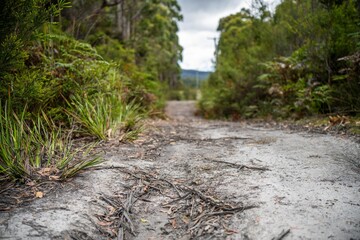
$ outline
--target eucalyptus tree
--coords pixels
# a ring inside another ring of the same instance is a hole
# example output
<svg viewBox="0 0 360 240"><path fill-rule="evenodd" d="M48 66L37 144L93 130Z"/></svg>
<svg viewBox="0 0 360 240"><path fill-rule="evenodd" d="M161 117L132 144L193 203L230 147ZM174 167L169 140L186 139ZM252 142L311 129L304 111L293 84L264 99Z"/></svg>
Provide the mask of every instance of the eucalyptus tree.
<svg viewBox="0 0 360 240"><path fill-rule="evenodd" d="M176 0L156 0L154 1L147 1L147 3L143 10L143 16L139 21L135 28L135 34L131 40L131 45L136 51L136 58L139 64L145 67L145 69L155 74L160 81L169 83L171 87L174 86L179 77L180 69L178 62L181 58L182 47L179 44L179 40L177 35L178 29L177 22L181 20L180 8Z"/></svg>
<svg viewBox="0 0 360 240"><path fill-rule="evenodd" d="M105 34L119 41L124 47L134 49L136 62L139 67L145 71L147 71L160 81L173 85L179 78L180 69L178 62L181 58L182 49L179 43L177 34L178 30L177 22L182 19L181 10L176 0L148 0L144 1L136 0L91 0L87 1L73 0L72 3L73 7L65 11L63 15L65 19L64 28L78 38L82 38L94 44Z"/></svg>
<svg viewBox="0 0 360 240"><path fill-rule="evenodd" d="M216 63L216 71L211 77L201 105L205 113L209 115L217 115L250 117L260 115L294 116L298 117L307 114L337 112L354 114L359 112L360 89L358 64L359 60L360 0L283 0L276 8L275 13L271 15L262 0L256 0L254 5L256 9L243 9L239 12L221 19L219 23L220 38Z"/></svg>

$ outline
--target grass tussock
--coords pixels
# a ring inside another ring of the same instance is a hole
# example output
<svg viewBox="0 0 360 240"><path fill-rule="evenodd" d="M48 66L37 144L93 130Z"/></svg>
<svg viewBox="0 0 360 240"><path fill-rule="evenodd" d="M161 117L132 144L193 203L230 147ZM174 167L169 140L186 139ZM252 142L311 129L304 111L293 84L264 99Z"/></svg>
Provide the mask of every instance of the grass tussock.
<svg viewBox="0 0 360 240"><path fill-rule="evenodd" d="M86 97L75 96L69 104L69 108L66 111L70 117L72 117L79 126L78 131L82 134L95 137L100 140L104 140L120 136L120 140L124 141L127 140L134 140L142 130L141 120L144 120L145 115L140 113L140 106L132 102L127 104L122 101L120 96L108 96L100 95L91 99Z"/></svg>
<svg viewBox="0 0 360 240"><path fill-rule="evenodd" d="M82 170L93 166L103 161L98 157L88 157L90 151L92 146L79 148L75 148L71 137L71 133L66 134L61 128L55 126L51 120L43 113L38 115L30 120L26 120L26 108L19 114L12 112L9 103L4 106L0 106L0 180L4 181L9 180L17 180L24 181L27 179L41 179L45 177L49 180L64 180L77 174Z"/></svg>

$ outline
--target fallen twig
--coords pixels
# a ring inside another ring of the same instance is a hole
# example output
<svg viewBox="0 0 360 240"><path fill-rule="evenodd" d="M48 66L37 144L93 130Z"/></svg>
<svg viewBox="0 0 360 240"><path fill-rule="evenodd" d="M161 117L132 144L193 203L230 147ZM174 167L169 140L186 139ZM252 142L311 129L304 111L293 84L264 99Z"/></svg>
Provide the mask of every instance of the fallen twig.
<svg viewBox="0 0 360 240"><path fill-rule="evenodd" d="M168 203L166 203L162 206L164 207L168 206L183 199L185 199L192 193L186 193L188 194L183 194L185 195L181 196L178 198Z"/></svg>
<svg viewBox="0 0 360 240"><path fill-rule="evenodd" d="M118 232L118 240L123 240L124 238L124 232L122 227L120 225Z"/></svg>
<svg viewBox="0 0 360 240"><path fill-rule="evenodd" d="M225 164L236 168L240 169L240 170L245 168L247 169L263 171L267 171L270 170L269 168L265 167L261 167L251 166L239 164L229 162L218 160L213 159L205 158L205 160L213 162Z"/></svg>
<svg viewBox="0 0 360 240"><path fill-rule="evenodd" d="M283 231L279 234L280 235L271 239L273 240L281 240L290 233L290 229L286 230L281 230Z"/></svg>
<svg viewBox="0 0 360 240"><path fill-rule="evenodd" d="M247 140L252 139L254 138L243 137L239 137L233 136L217 138L192 138L182 137L180 136L175 139L177 140L187 141L194 142L211 142L215 141L232 140Z"/></svg>
<svg viewBox="0 0 360 240"><path fill-rule="evenodd" d="M159 193L172 200L161 206L170 208L167 212L173 224L176 224L176 228L182 228L190 234L190 238L198 238L202 236L209 236L215 234L221 237L224 231L220 231L222 227L227 225L229 220L227 217L239 212L249 209L257 207L252 205L248 206L244 206L241 204L235 204L227 203L214 197L207 193L179 183L171 181L168 179L158 177L157 173L149 173L142 170L136 170L132 171L124 169L119 169L133 178L128 179L133 183L129 188L130 192L126 195L126 199L120 200L121 196L111 197L104 196L100 198L116 210L104 215L102 219L109 219L116 222L117 229L111 233L117 235L117 239L125 239L126 233L135 234L135 227L132 221L131 216L132 208L138 200L144 200L146 196L149 197L153 193Z"/></svg>
<svg viewBox="0 0 360 240"><path fill-rule="evenodd" d="M251 205L250 206L238 207L231 210L225 210L217 212L213 212L205 215L205 217L218 216L225 215L229 215L234 214L238 212L242 212L242 211L254 208L256 208L259 206Z"/></svg>
<svg viewBox="0 0 360 240"><path fill-rule="evenodd" d="M103 170L116 169L120 169L122 170L127 169L123 166L100 166L98 167L94 167L90 169L92 171L99 170Z"/></svg>
<svg viewBox="0 0 360 240"><path fill-rule="evenodd" d="M217 200L212 197L204 195L203 193L193 188L190 188L186 186L182 188L184 189L184 190L196 195L201 199L206 202L209 202L214 205L222 204L224 203L219 200Z"/></svg>

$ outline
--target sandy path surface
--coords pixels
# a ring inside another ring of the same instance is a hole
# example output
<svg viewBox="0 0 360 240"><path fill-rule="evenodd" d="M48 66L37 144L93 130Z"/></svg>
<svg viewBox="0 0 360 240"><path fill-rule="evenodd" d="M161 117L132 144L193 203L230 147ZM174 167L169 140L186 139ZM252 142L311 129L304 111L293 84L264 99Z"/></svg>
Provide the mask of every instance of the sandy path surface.
<svg viewBox="0 0 360 240"><path fill-rule="evenodd" d="M240 123L202 120L193 116L194 102L168 102L167 113L171 119L167 121L160 120L149 123L151 131L132 144L121 144L114 140L99 147L107 161L96 169L88 171L48 193L43 198L8 212L0 212L0 239L282 239L360 239L360 145L350 140L338 137L301 132L293 132Z"/></svg>

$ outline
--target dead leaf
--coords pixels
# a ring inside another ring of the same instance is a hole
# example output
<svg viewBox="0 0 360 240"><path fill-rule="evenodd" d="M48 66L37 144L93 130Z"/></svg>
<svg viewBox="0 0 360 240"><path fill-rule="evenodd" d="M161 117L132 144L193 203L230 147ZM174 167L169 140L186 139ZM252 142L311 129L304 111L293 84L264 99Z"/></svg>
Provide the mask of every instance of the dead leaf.
<svg viewBox="0 0 360 240"><path fill-rule="evenodd" d="M126 133L125 135L124 133L120 135L118 140L120 141L118 142L121 142L125 139Z"/></svg>
<svg viewBox="0 0 360 240"><path fill-rule="evenodd" d="M35 193L35 197L38 198L43 198L44 194L45 193L39 191Z"/></svg>
<svg viewBox="0 0 360 240"><path fill-rule="evenodd" d="M99 224L97 225L104 226L109 226L114 223L112 222L108 222L102 221L97 223Z"/></svg>
<svg viewBox="0 0 360 240"><path fill-rule="evenodd" d="M50 174L52 170L52 168L43 168L38 171L38 173L42 176L46 176L50 175Z"/></svg>
<svg viewBox="0 0 360 240"><path fill-rule="evenodd" d="M174 229L176 229L177 225L176 221L177 220L174 219L170 220L171 224Z"/></svg>
<svg viewBox="0 0 360 240"><path fill-rule="evenodd" d="M222 224L222 225L225 230L226 234L230 235L234 234L239 233L237 230L231 229L226 226L224 225L226 224Z"/></svg>
<svg viewBox="0 0 360 240"><path fill-rule="evenodd" d="M108 138L110 138L112 134L112 130L110 127L107 131L107 133L106 133Z"/></svg>
<svg viewBox="0 0 360 240"><path fill-rule="evenodd" d="M115 208L111 206L106 207L108 208L109 214L109 215L113 215L116 211L116 208Z"/></svg>
<svg viewBox="0 0 360 240"><path fill-rule="evenodd" d="M42 168L38 171L36 172L42 176L48 176L57 174L60 171L57 168L52 166L53 167L48 167Z"/></svg>
<svg viewBox="0 0 360 240"><path fill-rule="evenodd" d="M118 233L117 230L113 229L107 228L108 232L113 234L111 235L113 236L117 236Z"/></svg>
<svg viewBox="0 0 360 240"><path fill-rule="evenodd" d="M26 184L27 186L31 186L31 187L36 185L37 184L33 181L28 182Z"/></svg>
<svg viewBox="0 0 360 240"><path fill-rule="evenodd" d="M52 175L50 177L49 175L49 180L56 181L60 180L60 176Z"/></svg>
<svg viewBox="0 0 360 240"><path fill-rule="evenodd" d="M182 220L185 224L187 224L191 221L190 220L188 217L184 216L183 215Z"/></svg>
<svg viewBox="0 0 360 240"><path fill-rule="evenodd" d="M148 223L148 220L142 218L141 217L140 222L144 223Z"/></svg>
<svg viewBox="0 0 360 240"><path fill-rule="evenodd" d="M203 212L203 205L200 205L198 210L200 214L201 213Z"/></svg>
<svg viewBox="0 0 360 240"><path fill-rule="evenodd" d="M226 232L225 230L226 234L230 235L240 233L238 231L230 229L226 230Z"/></svg>
<svg viewBox="0 0 360 240"><path fill-rule="evenodd" d="M345 116L335 115L337 116L329 116L329 122L328 127L327 125L324 129L325 131L336 125L345 125L349 123L350 122L349 117Z"/></svg>
<svg viewBox="0 0 360 240"><path fill-rule="evenodd" d="M145 140L143 139L138 139L134 141L134 143L139 144L141 144L145 142Z"/></svg>
<svg viewBox="0 0 360 240"><path fill-rule="evenodd" d="M172 214L172 208L174 207L170 207L168 211L167 212L168 215Z"/></svg>

